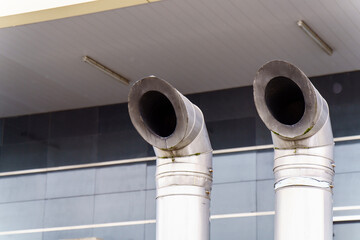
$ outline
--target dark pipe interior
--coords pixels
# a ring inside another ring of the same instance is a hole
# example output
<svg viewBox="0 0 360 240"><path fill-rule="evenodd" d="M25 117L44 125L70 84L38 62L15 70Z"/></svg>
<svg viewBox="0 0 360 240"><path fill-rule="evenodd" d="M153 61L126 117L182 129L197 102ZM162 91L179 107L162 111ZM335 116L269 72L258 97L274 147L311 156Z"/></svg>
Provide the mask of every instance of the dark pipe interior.
<svg viewBox="0 0 360 240"><path fill-rule="evenodd" d="M175 131L177 120L174 108L172 104L166 96L161 93L157 91L149 91L144 94L140 99L139 108L141 116L143 120L150 130L156 134L162 137L167 137L171 135Z"/></svg>
<svg viewBox="0 0 360 240"><path fill-rule="evenodd" d="M297 123L302 117L304 113L305 109L305 104L304 97L301 90L296 83L289 79L285 77L280 76L272 79L267 85L265 91L265 100L268 108L275 119L284 124L288 125L292 125Z"/></svg>

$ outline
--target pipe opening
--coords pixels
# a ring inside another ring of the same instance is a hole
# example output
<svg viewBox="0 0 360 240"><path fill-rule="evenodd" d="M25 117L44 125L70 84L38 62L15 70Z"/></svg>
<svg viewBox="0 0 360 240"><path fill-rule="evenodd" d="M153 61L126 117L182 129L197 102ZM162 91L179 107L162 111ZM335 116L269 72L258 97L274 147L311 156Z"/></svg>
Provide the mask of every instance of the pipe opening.
<svg viewBox="0 0 360 240"><path fill-rule="evenodd" d="M266 104L273 117L277 120L283 124L290 125L296 124L301 119L304 114L305 110L305 102L303 94L301 90L295 82L288 78L281 76L274 78L270 80L265 89L265 98Z"/></svg>
<svg viewBox="0 0 360 240"><path fill-rule="evenodd" d="M141 98L139 104L139 108L140 114L144 122L150 130L159 136L164 137L169 137L175 130L177 122L176 114L174 108L172 104L166 96L161 93L157 91L147 91Z"/></svg>

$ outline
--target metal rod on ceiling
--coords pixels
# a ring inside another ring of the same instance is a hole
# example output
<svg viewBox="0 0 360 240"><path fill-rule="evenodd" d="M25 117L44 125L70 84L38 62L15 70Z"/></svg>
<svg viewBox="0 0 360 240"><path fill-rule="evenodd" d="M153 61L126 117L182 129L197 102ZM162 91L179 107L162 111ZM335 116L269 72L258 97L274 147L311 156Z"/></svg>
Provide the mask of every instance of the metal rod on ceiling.
<svg viewBox="0 0 360 240"><path fill-rule="evenodd" d="M332 193L334 172L333 149L334 143L329 114L328 105L303 72L296 67L286 62L280 61L272 61L260 68L256 75L254 82L254 99L257 110L262 120L271 132L275 153L274 157L275 195L275 240L329 240L333 239L332 204Z"/></svg>
<svg viewBox="0 0 360 240"><path fill-rule="evenodd" d="M136 82L131 89L129 95L129 112L132 123L143 138L153 146L157 158L156 179L157 192L156 197L157 212L156 217L156 240L182 240L186 239L201 240L210 240L210 235L210 194L212 186L212 149L201 110L169 84L162 80L152 76Z"/></svg>
<svg viewBox="0 0 360 240"><path fill-rule="evenodd" d="M109 68L105 66L99 62L88 56L83 56L82 60L92 66L99 70L115 79L120 82L126 85L129 85L130 81L130 80L124 77L118 73Z"/></svg>
<svg viewBox="0 0 360 240"><path fill-rule="evenodd" d="M333 50L316 32L302 20L299 20L297 23L298 26L314 41L330 56L332 55L333 51Z"/></svg>

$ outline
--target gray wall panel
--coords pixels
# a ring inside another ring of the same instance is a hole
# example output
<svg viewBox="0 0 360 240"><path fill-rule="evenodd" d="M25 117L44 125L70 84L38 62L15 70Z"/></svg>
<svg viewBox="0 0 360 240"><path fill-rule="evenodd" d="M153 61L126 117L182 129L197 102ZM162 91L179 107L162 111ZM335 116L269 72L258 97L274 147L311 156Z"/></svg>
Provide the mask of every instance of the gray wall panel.
<svg viewBox="0 0 360 240"><path fill-rule="evenodd" d="M144 225L136 225L134 226L128 226L114 227L98 228L94 229L94 236L95 236L104 240L143 240L144 238Z"/></svg>
<svg viewBox="0 0 360 240"><path fill-rule="evenodd" d="M223 91L218 91L208 92L197 94L192 94L188 96L202 111L205 117L209 121L215 121L229 119L234 119L254 116L256 113L255 107L253 101L248 100L253 98L252 93L252 86L246 86L246 87L227 89ZM249 103L247 104L239 104L241 103Z"/></svg>
<svg viewBox="0 0 360 240"><path fill-rule="evenodd" d="M360 233L360 223L358 222L354 223L347 223L335 224L334 227L334 240L355 240L359 239Z"/></svg>
<svg viewBox="0 0 360 240"><path fill-rule="evenodd" d="M151 162L152 163L148 162L147 164L146 179L146 189L155 189L156 187L155 175L156 173L156 166L155 161Z"/></svg>
<svg viewBox="0 0 360 240"><path fill-rule="evenodd" d="M145 240L156 240L156 224L146 224L145 227Z"/></svg>
<svg viewBox="0 0 360 240"><path fill-rule="evenodd" d="M56 240L75 239L84 238L93 237L93 229L82 229L78 230L62 231L45 232L43 235L43 240Z"/></svg>
<svg viewBox="0 0 360 240"><path fill-rule="evenodd" d="M145 191L137 191L135 192L129 192L123 193L109 194L99 195L95 197L95 204L94 223L104 223L125 221L142 220L145 218Z"/></svg>
<svg viewBox="0 0 360 240"><path fill-rule="evenodd" d="M43 240L43 234L41 233L32 233L28 234L24 234L8 235L0 236L0 240Z"/></svg>
<svg viewBox="0 0 360 240"><path fill-rule="evenodd" d="M106 167L97 169L96 174L96 191L95 189L96 194L109 193L131 191L140 190L144 190L146 187L146 163L138 163L140 164L122 165L114 166L110 167Z"/></svg>
<svg viewBox="0 0 360 240"><path fill-rule="evenodd" d="M272 149L267 149L265 150L261 150L256 152L256 174L257 180L261 180L274 179L273 171L274 161L274 150Z"/></svg>
<svg viewBox="0 0 360 240"><path fill-rule="evenodd" d="M148 143L143 140L136 130L132 127L131 129L127 129L120 132L113 133L109 134L99 134L98 139L98 161L107 161L132 158L137 158L149 156L154 156L153 151Z"/></svg>
<svg viewBox="0 0 360 240"><path fill-rule="evenodd" d="M219 183L233 182L255 180L256 178L256 152L243 152L239 153L215 155L213 159L214 179L214 184Z"/></svg>
<svg viewBox="0 0 360 240"><path fill-rule="evenodd" d="M256 195L257 193L256 199L257 207L257 211L273 211L275 207L275 199L274 184L274 180L265 180L263 181L257 181L256 186Z"/></svg>
<svg viewBox="0 0 360 240"><path fill-rule="evenodd" d="M156 217L156 190L149 190L147 191L146 192L146 210L145 219L155 219Z"/></svg>
<svg viewBox="0 0 360 240"><path fill-rule="evenodd" d="M94 196L88 196L86 197L80 197L64 198L48 200L46 201L44 223L44 228L54 227L69 226L89 224L93 223Z"/></svg>
<svg viewBox="0 0 360 240"><path fill-rule="evenodd" d="M20 170L29 169L46 168L47 150L47 142L41 141L33 141L24 143L3 145L1 151L0 172L4 172Z"/></svg>
<svg viewBox="0 0 360 240"><path fill-rule="evenodd" d="M22 201L37 200L44 199L45 195L46 183L46 174L36 174L32 175L14 176L12 177L0 178L0 202L13 202Z"/></svg>
<svg viewBox="0 0 360 240"><path fill-rule="evenodd" d="M359 159L360 155L360 141L353 141L351 142L337 143L335 146L334 154L334 158L336 166L335 171L336 169L336 173L340 173L360 171L360 163Z"/></svg>
<svg viewBox="0 0 360 240"><path fill-rule="evenodd" d="M256 128L256 145L272 144L272 140L270 132L265 125L258 115L256 114L255 120Z"/></svg>
<svg viewBox="0 0 360 240"><path fill-rule="evenodd" d="M99 107L99 131L101 134L108 133L120 132L127 129L132 129L134 128L131 122L128 111L128 107L127 104L113 104L115 105L111 105L103 106Z"/></svg>
<svg viewBox="0 0 360 240"><path fill-rule="evenodd" d="M223 149L240 147L247 146L251 146L255 145L255 119L254 117L234 119L230 119L217 121L210 121L205 117L207 129L208 129L209 136L213 149Z"/></svg>
<svg viewBox="0 0 360 240"><path fill-rule="evenodd" d="M217 184L213 186L211 207L211 215L217 214L238 213L256 211L256 181L251 181L249 182L230 183L224 184Z"/></svg>
<svg viewBox="0 0 360 240"><path fill-rule="evenodd" d="M335 175L334 186L334 190L333 188L334 194L333 196L334 200L334 206L343 206L360 205L360 187L359 189L360 181L360 173L346 173L342 174L337 174Z"/></svg>
<svg viewBox="0 0 360 240"><path fill-rule="evenodd" d="M98 133L98 110L97 106L92 108L86 108L73 110L54 112L51 113L50 132L50 138L58 138L75 136L79 136L90 135Z"/></svg>
<svg viewBox="0 0 360 240"><path fill-rule="evenodd" d="M211 221L211 240L237 240L242 239L247 240L256 239L256 218L252 217L247 218L243 218L223 219L219 219Z"/></svg>
<svg viewBox="0 0 360 240"><path fill-rule="evenodd" d="M270 240L274 239L274 216L272 215L270 216L262 216L256 217L256 222L257 236L257 240Z"/></svg>
<svg viewBox="0 0 360 240"><path fill-rule="evenodd" d="M30 201L26 202L10 203L0 204L0 231L4 231L19 230L27 229L42 228L43 224L44 200L38 201Z"/></svg>
<svg viewBox="0 0 360 240"><path fill-rule="evenodd" d="M78 136L74 137L58 138L49 140L47 161L48 167L64 166L69 165L82 164L96 162L97 156L97 135L90 135L88 136Z"/></svg>
<svg viewBox="0 0 360 240"><path fill-rule="evenodd" d="M67 171L53 172L49 172L47 175L46 198L54 198L75 196L88 195L93 195L95 191L95 173L96 169L83 169Z"/></svg>
<svg viewBox="0 0 360 240"><path fill-rule="evenodd" d="M9 144L29 142L38 141L44 141L48 139L49 131L49 119L50 113L46 113L44 114L39 114L22 116L11 118L7 118L4 122L4 138L0 142L3 140L3 144ZM2 135L0 129L0 137Z"/></svg>

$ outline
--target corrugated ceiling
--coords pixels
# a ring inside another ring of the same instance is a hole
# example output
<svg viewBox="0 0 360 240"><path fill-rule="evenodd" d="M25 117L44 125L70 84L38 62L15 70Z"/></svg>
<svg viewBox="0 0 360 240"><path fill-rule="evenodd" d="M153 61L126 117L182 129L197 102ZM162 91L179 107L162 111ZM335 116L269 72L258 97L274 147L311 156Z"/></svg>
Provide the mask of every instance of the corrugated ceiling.
<svg viewBox="0 0 360 240"><path fill-rule="evenodd" d="M159 2L69 18L14 27L0 29L0 117L20 115L126 102L130 86L125 86L81 61L82 55L88 55L133 81L149 75L155 75L168 81L185 94L250 85L258 68L267 61L274 59L284 59L297 65L309 76L322 75L332 73L359 70L360 59L360 2L355 0L350 1L322 0L292 0L288 1L248 0L165 0ZM325 53L297 27L296 20L304 20L335 49L333 55L329 56Z"/></svg>

